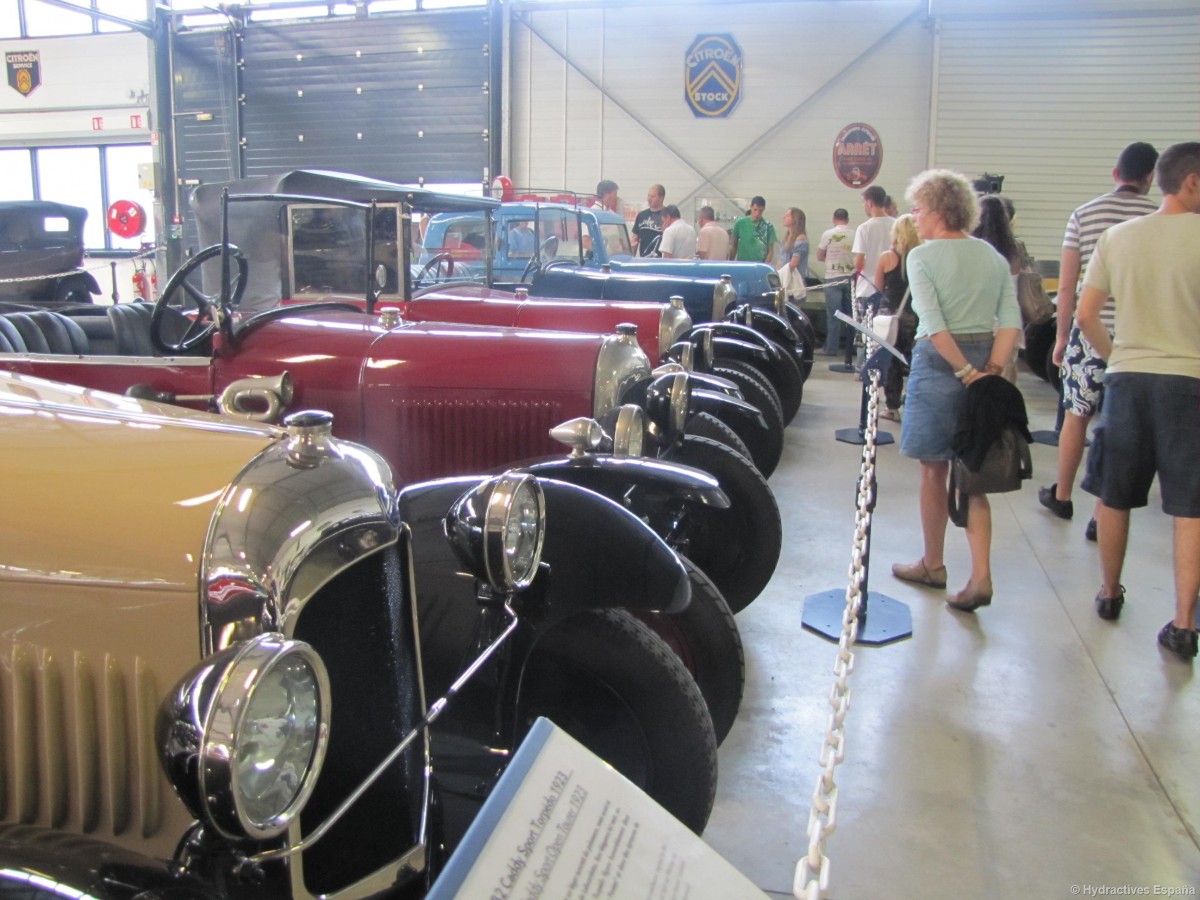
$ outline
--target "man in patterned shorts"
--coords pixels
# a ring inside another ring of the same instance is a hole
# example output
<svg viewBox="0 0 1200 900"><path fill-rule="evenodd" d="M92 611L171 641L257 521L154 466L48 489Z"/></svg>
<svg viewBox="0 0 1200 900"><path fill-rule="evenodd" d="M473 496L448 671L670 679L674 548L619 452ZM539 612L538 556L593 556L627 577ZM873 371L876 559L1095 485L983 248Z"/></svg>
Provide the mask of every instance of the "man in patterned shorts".
<svg viewBox="0 0 1200 900"><path fill-rule="evenodd" d="M1063 404L1065 412L1059 436L1057 482L1039 489L1039 502L1061 519L1071 519L1073 515L1072 491L1084 451L1088 424L1099 409L1102 396L1102 381L1105 365L1074 323L1078 290L1098 239L1111 226L1155 211L1158 205L1146 196L1152 184L1158 153L1150 144L1138 142L1129 145L1121 153L1112 174L1117 189L1091 200L1075 210L1068 221L1062 249L1057 307L1057 335L1052 360L1054 364L1062 367ZM1110 299L1101 314L1102 322L1111 335L1113 324L1113 307ZM1095 517L1088 522L1085 534L1089 540L1095 540Z"/></svg>

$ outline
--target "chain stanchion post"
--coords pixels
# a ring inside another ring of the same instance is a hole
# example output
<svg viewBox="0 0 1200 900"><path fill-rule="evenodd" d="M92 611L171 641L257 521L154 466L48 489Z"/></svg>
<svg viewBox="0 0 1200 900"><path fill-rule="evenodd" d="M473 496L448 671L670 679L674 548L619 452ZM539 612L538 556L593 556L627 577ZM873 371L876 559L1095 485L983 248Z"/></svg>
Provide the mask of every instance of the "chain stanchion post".
<svg viewBox="0 0 1200 900"><path fill-rule="evenodd" d="M858 623L857 640L861 643L875 645L887 644L912 636L911 612L907 605L884 595L868 592L871 523L878 489L875 466L876 446L894 439L878 433L878 415L882 378L887 368L886 356L898 353L893 346L877 341L880 345L864 368L863 410L861 429L854 429L847 442L863 444L863 460L857 487L858 509L851 570L851 589L859 595L854 615ZM804 628L831 639L836 639L841 632L840 623L848 592L834 589L806 596L802 622Z"/></svg>
<svg viewBox="0 0 1200 900"><path fill-rule="evenodd" d="M837 828L838 787L834 777L836 768L845 758L845 720L851 699L848 678L854 667L854 644L888 644L912 635L911 615L906 604L868 591L871 526L878 488L876 472L876 431L881 379L878 369L868 369L869 390L865 441L856 492L857 500L848 587L806 597L802 622L804 627L839 642L834 668L835 681L828 700L831 710L819 757L821 769L814 788L807 831L807 852L796 864L792 895L800 900L820 900L830 885L830 862L824 844Z"/></svg>

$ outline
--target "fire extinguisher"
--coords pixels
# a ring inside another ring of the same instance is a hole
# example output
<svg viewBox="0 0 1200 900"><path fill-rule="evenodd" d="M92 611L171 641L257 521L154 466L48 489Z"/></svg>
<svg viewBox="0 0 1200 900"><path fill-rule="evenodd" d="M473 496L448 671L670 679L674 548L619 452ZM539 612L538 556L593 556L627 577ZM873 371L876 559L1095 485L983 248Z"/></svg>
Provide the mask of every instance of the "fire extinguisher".
<svg viewBox="0 0 1200 900"><path fill-rule="evenodd" d="M157 290L157 274L153 271L148 271L143 267L135 270L132 277L133 291L140 299L153 302L156 298Z"/></svg>

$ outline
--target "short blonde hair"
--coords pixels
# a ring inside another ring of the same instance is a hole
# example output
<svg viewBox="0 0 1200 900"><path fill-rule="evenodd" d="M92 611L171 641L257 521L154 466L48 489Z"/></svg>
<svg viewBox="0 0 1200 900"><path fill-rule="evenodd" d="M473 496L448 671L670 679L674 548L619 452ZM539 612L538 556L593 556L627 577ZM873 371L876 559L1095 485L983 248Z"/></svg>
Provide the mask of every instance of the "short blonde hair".
<svg viewBox="0 0 1200 900"><path fill-rule="evenodd" d="M908 253L922 242L917 230L914 217L910 214L905 214L898 217L894 222L891 234L892 247L901 260L905 259Z"/></svg>
<svg viewBox="0 0 1200 900"><path fill-rule="evenodd" d="M939 215L947 230L972 232L979 219L978 201L971 182L962 174L949 170L938 169L926 171L916 176L909 185L906 194L907 201Z"/></svg>

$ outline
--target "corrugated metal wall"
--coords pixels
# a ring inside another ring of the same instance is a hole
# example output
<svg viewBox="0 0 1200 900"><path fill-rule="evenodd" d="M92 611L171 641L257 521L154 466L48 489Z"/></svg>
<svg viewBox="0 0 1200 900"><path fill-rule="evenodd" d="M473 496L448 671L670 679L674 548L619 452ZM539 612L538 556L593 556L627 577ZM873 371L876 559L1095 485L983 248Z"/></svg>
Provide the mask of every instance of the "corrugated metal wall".
<svg viewBox="0 0 1200 900"><path fill-rule="evenodd" d="M1161 149L1173 142L1196 139L1200 122L1200 12L1117 17L1005 18L975 16L950 18L940 21L930 154L935 164L972 172L986 171L1005 175L1003 190L1017 206L1019 234L1038 258L1058 259L1067 216L1081 203L1112 188L1111 171L1123 146L1143 139Z"/></svg>
<svg viewBox="0 0 1200 900"><path fill-rule="evenodd" d="M481 183L487 178L491 148L491 34L487 9L475 8L356 19L338 18L301 22L249 22L238 37L232 30L186 32L175 35L173 49L178 175L183 187L298 168L330 169L405 183Z"/></svg>

